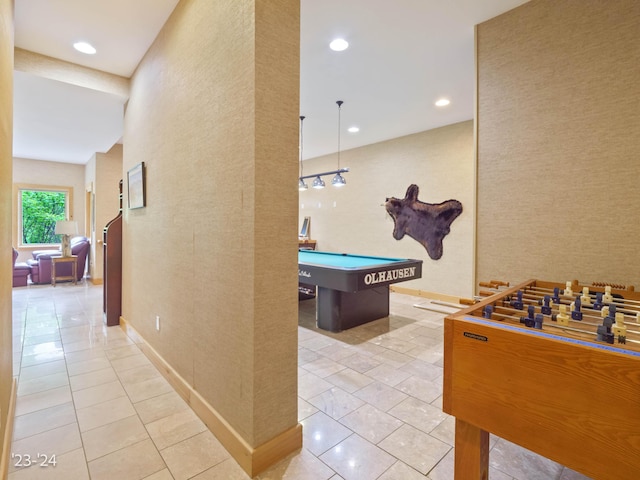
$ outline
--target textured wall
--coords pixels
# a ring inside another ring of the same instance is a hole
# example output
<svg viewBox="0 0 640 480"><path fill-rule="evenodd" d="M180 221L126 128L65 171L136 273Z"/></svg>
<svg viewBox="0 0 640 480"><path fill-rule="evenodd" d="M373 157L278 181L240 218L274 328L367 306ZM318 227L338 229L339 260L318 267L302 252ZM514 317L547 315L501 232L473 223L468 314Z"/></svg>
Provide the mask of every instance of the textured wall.
<svg viewBox="0 0 640 480"><path fill-rule="evenodd" d="M95 257L96 261L95 270L95 277L91 278L101 279L103 271L102 244L103 231L106 224L116 216L120 207L120 192L118 184L126 175L122 173L122 145L117 143L106 153L96 153L96 181L95 185L96 193L96 203L95 207L96 223L96 243L97 248Z"/></svg>
<svg viewBox="0 0 640 480"><path fill-rule="evenodd" d="M103 279L103 231L106 224L118 214L119 206L119 182L123 177L123 144L116 144L106 153L96 153L91 161L96 174L89 180L93 185L93 190L95 194L95 230L92 234L92 266L91 279L97 282Z"/></svg>
<svg viewBox="0 0 640 480"><path fill-rule="evenodd" d="M311 237L318 241L318 249L360 254L423 259L422 279L397 284L401 287L456 296L471 296L473 292L473 240L475 196L473 142L473 121L467 121L453 125L341 152L341 167L350 167L350 173L344 174L347 184L343 189L330 186L331 177L324 177L328 187L322 190L311 189L312 179L307 180L310 189L299 194L300 226L305 216L311 216ZM438 203L450 199L459 200L463 205L463 212L452 224L450 233L443 241L444 251L442 258L436 261L430 259L424 247L407 235L399 242L392 237L394 222L383 207L386 197L404 198L408 186L413 183L420 187L419 200L429 203ZM303 161L304 175L337 169L337 154Z"/></svg>
<svg viewBox="0 0 640 480"><path fill-rule="evenodd" d="M562 281L577 279L584 282L603 281L640 285L637 240L639 233L640 190L638 186L640 138L640 3L636 0L564 0L535 0L477 27L478 104L478 185L477 272L479 280L500 279L518 281L534 278Z"/></svg>
<svg viewBox="0 0 640 480"><path fill-rule="evenodd" d="M296 240L297 218L295 181L297 174L299 59L299 2L292 0L223 1L185 0L178 5L133 76L130 97L125 116L124 171L144 160L147 174L147 208L125 211L123 273L123 317L202 395L250 445L256 446L297 424L297 351ZM156 314L161 318L161 332L154 330Z"/></svg>
<svg viewBox="0 0 640 480"><path fill-rule="evenodd" d="M13 381L12 360L12 272L10 257L12 242L11 232L12 218L12 194L11 181L12 177L13 101L13 45L14 41L13 24L13 0L0 0L0 249L3 260L0 264L0 443L4 443L4 439L10 395ZM0 470L0 477L4 476L6 472ZM2 445L8 452L9 445ZM5 466L1 458L0 465ZM1 446L0 452L4 453Z"/></svg>

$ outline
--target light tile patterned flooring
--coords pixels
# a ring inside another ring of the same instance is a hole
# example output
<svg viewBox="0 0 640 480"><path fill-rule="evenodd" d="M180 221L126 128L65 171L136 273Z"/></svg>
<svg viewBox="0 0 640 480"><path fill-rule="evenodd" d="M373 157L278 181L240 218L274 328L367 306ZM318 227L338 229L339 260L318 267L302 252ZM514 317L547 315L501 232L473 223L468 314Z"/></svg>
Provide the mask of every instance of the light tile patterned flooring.
<svg viewBox="0 0 640 480"><path fill-rule="evenodd" d="M248 480L247 476L156 369L119 328L102 326L102 287L86 285L31 286L13 289L14 373L19 379L9 480L70 479L162 480L179 479ZM420 299L404 295L391 294L391 317L336 334L315 329L313 300L300 303L299 334L299 420L303 426L303 448L256 478L260 479L405 480L452 480L454 419L441 411L443 314L413 308ZM490 479L495 480L585 480L583 476L499 438L491 436ZM40 466L55 455L56 465ZM28 467L15 465L26 462L29 454L33 464Z"/></svg>

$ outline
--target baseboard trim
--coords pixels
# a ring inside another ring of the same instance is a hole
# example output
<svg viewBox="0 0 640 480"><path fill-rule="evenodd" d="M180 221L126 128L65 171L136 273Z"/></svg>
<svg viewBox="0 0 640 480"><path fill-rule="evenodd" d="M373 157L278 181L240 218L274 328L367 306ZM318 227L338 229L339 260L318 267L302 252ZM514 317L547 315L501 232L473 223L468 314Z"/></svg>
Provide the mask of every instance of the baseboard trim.
<svg viewBox="0 0 640 480"><path fill-rule="evenodd" d="M459 303L461 297L443 294L432 292L428 292L420 290L406 288L404 287L390 286L391 291L398 293L427 298L429 299L438 300L456 303Z"/></svg>
<svg viewBox="0 0 640 480"><path fill-rule="evenodd" d="M249 476L254 477L290 454L302 448L302 427L299 423L256 448L251 447L217 411L187 382L168 364L156 350L147 343L144 339L124 318L120 316L120 326L123 330L137 345L199 417Z"/></svg>
<svg viewBox="0 0 640 480"><path fill-rule="evenodd" d="M9 405L7 413L6 424L3 441L2 451L2 455L0 458L0 478L4 480L8 478L8 471L10 460L11 445L13 430L15 412L17 389L17 381L14 377L12 384Z"/></svg>

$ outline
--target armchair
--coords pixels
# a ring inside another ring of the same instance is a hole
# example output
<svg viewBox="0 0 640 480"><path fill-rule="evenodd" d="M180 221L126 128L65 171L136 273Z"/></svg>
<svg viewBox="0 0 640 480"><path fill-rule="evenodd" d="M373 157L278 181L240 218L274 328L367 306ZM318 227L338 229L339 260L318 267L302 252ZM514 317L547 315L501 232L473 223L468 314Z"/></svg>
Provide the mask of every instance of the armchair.
<svg viewBox="0 0 640 480"><path fill-rule="evenodd" d="M23 262L16 262L18 255L18 251L13 247L13 287L23 286L27 286L27 278L31 271L31 267L27 263Z"/></svg>
<svg viewBox="0 0 640 480"><path fill-rule="evenodd" d="M52 277L52 264L51 257L60 256L63 254L60 250L48 250L44 251L33 251L33 259L28 259L27 263L31 268L31 279L34 284L47 284L51 283ZM88 238L80 236L72 239L70 243L71 247L71 254L77 256L77 280L81 280L84 275L88 253L89 253L90 245ZM72 272L72 265L68 263L63 263L57 266L57 274L60 276L71 276Z"/></svg>

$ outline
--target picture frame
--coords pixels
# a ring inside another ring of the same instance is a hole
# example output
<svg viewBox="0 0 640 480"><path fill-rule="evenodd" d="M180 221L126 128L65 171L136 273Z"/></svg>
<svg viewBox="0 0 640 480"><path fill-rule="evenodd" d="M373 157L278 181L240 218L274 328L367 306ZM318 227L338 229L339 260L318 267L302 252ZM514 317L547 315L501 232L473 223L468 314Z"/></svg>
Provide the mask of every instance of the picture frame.
<svg viewBox="0 0 640 480"><path fill-rule="evenodd" d="M141 162L136 165L127 172L128 194L128 209L134 209L146 207L146 193L145 170L145 166L144 162Z"/></svg>

